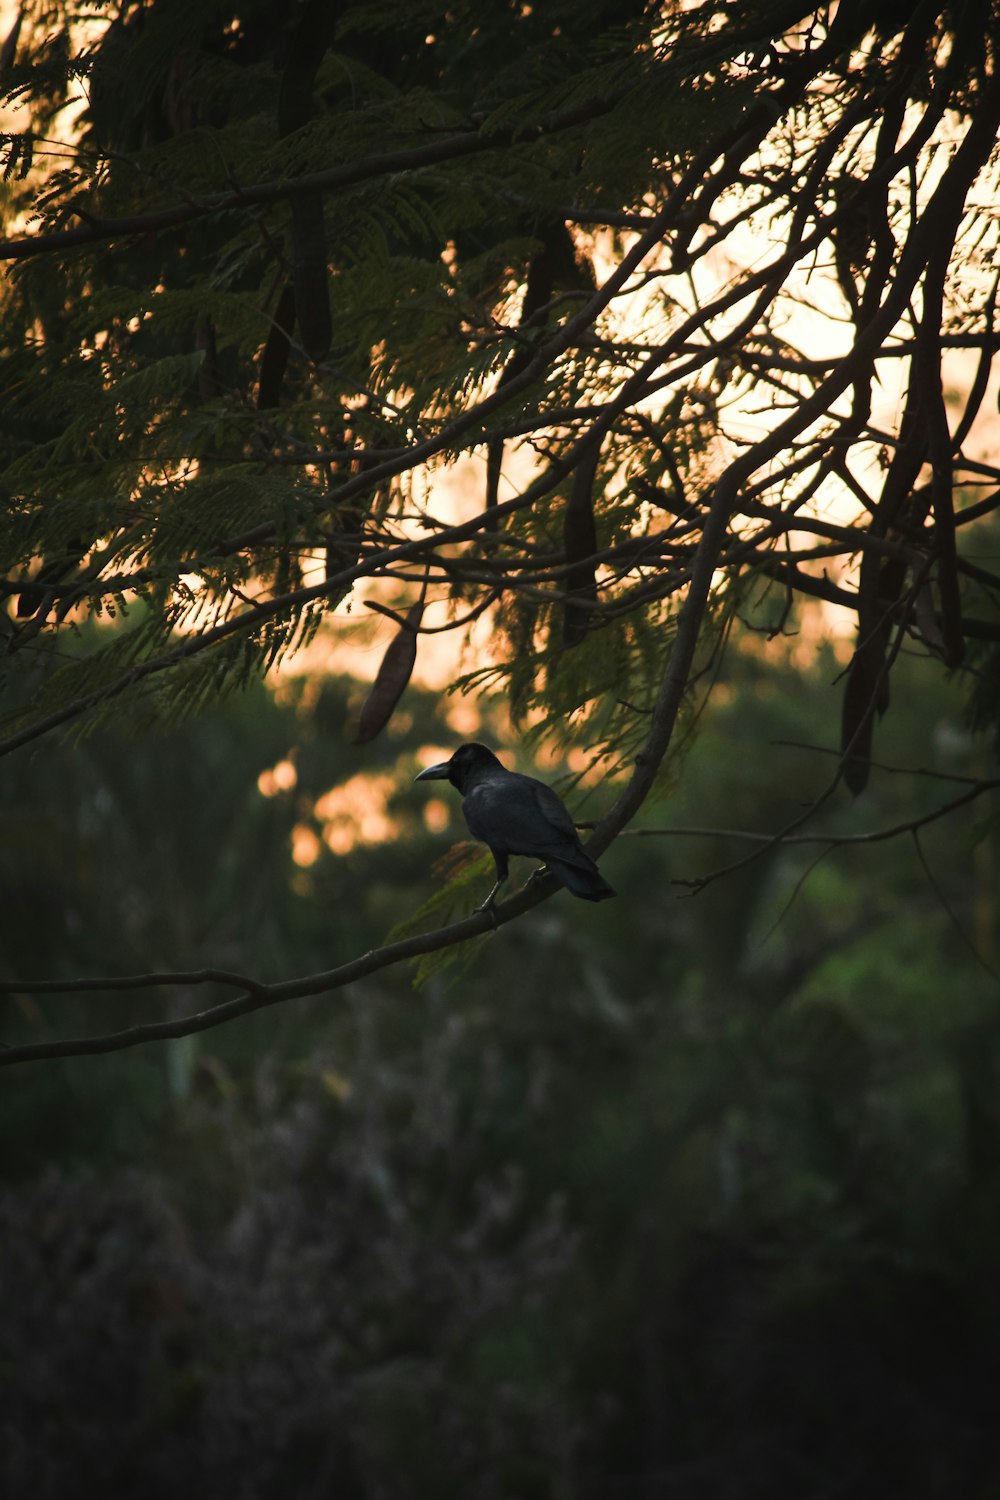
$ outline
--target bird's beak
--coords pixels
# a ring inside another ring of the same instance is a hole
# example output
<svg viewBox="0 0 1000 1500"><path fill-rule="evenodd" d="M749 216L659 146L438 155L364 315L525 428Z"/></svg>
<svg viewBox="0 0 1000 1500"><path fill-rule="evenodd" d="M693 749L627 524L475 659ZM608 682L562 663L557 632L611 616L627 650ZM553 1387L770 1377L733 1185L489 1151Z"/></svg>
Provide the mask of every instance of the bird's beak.
<svg viewBox="0 0 1000 1500"><path fill-rule="evenodd" d="M422 771L415 777L415 781L426 780L449 779L451 761L435 764Z"/></svg>

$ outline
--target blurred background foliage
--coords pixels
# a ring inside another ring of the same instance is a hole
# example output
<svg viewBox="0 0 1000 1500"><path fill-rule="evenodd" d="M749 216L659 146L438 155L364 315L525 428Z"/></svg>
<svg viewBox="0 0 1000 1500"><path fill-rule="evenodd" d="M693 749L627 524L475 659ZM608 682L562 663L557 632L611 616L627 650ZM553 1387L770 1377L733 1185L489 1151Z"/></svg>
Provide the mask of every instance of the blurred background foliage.
<svg viewBox="0 0 1000 1500"><path fill-rule="evenodd" d="M414 991L406 973L386 973L337 995L284 1006L168 1047L6 1070L0 1100L4 1184L0 1193L0 1480L7 1495L169 1495L457 1497L996 1495L997 1453L1000 1058L996 965L996 825L975 804L923 832L861 847L780 846L695 893L686 885L747 854L750 845L720 835L621 837L602 862L620 898L590 912L563 894ZM447 828L412 781L424 747L455 743L448 702L413 690L388 739L359 750L346 743L361 686L332 677L289 679L160 738L103 738L9 762L2 789L3 973L15 977L130 971L211 963L266 977L328 967L378 941L439 887L462 827L453 802ZM834 742L838 660L806 632L772 640L741 627L733 635L677 783L645 808L640 827L775 830L824 789L832 761L796 746ZM879 751L884 763L964 777L988 773L991 752L966 726L962 693L919 657L905 657ZM838 792L814 827L837 836L905 823L944 801L954 788L931 777L878 772L860 800ZM148 993L2 998L4 1039L122 1025L151 1009ZM385 795L371 841L340 795L363 768ZM505 744L502 711L484 699L482 733L529 770L527 746ZM579 817L600 816L611 788L584 783L569 794ZM191 1010L192 994L157 1003Z"/></svg>

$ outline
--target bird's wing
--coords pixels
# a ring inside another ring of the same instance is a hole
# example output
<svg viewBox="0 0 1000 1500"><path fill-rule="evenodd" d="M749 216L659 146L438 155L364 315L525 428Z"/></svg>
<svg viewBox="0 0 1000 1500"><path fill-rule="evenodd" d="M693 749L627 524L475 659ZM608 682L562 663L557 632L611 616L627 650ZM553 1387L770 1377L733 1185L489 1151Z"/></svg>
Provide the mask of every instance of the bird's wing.
<svg viewBox="0 0 1000 1500"><path fill-rule="evenodd" d="M508 773L477 785L464 799L463 810L472 835L493 848L516 854L532 855L542 859L558 857L572 861L580 846L572 818L556 794L548 787L535 779L514 773Z"/></svg>
<svg viewBox="0 0 1000 1500"><path fill-rule="evenodd" d="M539 810L552 829L570 837L574 843L578 842L578 837L573 819L560 798L549 786L532 778L523 778L529 783Z"/></svg>

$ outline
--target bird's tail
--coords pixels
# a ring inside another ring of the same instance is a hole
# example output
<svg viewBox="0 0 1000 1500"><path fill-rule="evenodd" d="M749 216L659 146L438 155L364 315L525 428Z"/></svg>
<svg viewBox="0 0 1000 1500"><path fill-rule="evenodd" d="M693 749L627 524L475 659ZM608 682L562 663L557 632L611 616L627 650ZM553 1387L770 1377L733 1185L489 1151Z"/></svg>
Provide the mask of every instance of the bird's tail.
<svg viewBox="0 0 1000 1500"><path fill-rule="evenodd" d="M574 895L580 898L596 902L615 896L616 892L604 878L595 863L581 850L573 863L551 858L546 861L547 866L561 883Z"/></svg>

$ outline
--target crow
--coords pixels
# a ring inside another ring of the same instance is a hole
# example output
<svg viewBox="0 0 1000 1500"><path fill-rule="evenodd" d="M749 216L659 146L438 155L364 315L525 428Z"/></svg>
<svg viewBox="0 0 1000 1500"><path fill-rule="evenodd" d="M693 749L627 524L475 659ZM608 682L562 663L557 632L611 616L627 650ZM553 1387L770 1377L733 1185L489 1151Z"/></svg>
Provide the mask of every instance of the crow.
<svg viewBox="0 0 1000 1500"><path fill-rule="evenodd" d="M471 835L491 849L498 879L479 911L492 909L498 892L508 877L508 856L515 854L539 858L572 894L586 900L599 901L616 895L580 842L572 818L555 791L537 779L507 770L489 748L479 743L463 743L449 760L432 766L420 773L415 780L449 780L463 796L462 808Z"/></svg>

